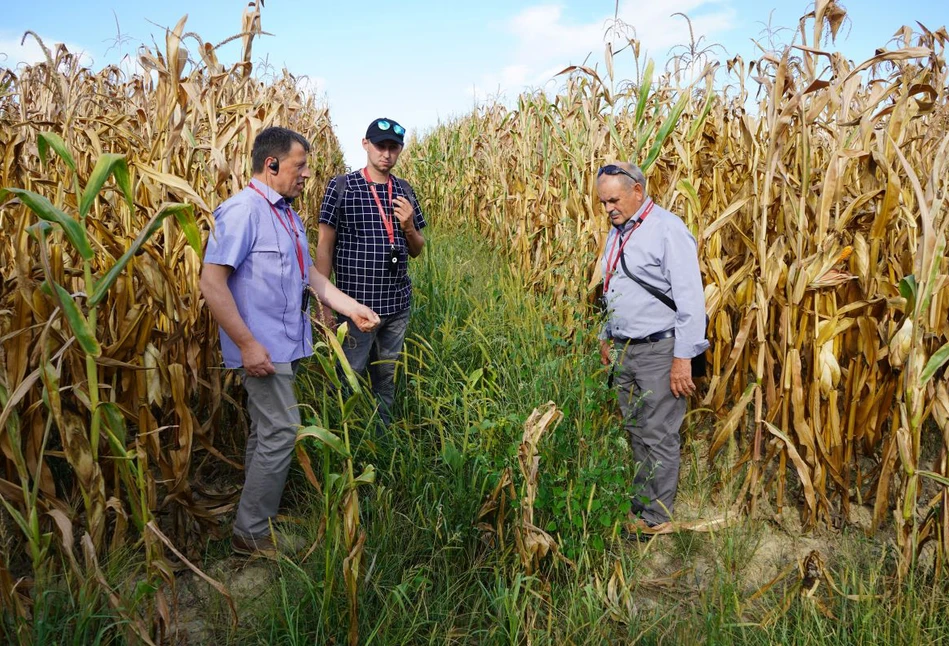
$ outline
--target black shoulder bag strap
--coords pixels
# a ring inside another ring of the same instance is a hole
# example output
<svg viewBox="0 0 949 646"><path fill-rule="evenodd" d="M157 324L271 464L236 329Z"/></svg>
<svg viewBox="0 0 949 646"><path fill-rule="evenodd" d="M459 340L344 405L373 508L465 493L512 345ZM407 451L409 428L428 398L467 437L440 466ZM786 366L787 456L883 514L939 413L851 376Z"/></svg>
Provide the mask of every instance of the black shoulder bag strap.
<svg viewBox="0 0 949 646"><path fill-rule="evenodd" d="M409 183L405 180L400 178L395 178L396 183L401 187L403 191L410 199L413 203L413 209L417 201L417 199L412 188Z"/></svg>
<svg viewBox="0 0 949 646"><path fill-rule="evenodd" d="M635 276L630 272L625 261L625 253L620 253L621 264L624 272L628 277L636 282L658 300L677 313L677 307L674 301L656 288Z"/></svg>
<svg viewBox="0 0 949 646"><path fill-rule="evenodd" d="M674 301L656 288L635 276L629 270L625 261L625 253L619 255L624 273L631 279L637 283L658 300L677 313L677 307ZM691 359L691 372L693 378L698 378L706 376L707 368L707 359L704 352ZM706 327L710 318L706 314Z"/></svg>
<svg viewBox="0 0 949 646"><path fill-rule="evenodd" d="M335 177L336 187L336 199L334 205L334 212L338 214L347 185L347 174L343 174Z"/></svg>

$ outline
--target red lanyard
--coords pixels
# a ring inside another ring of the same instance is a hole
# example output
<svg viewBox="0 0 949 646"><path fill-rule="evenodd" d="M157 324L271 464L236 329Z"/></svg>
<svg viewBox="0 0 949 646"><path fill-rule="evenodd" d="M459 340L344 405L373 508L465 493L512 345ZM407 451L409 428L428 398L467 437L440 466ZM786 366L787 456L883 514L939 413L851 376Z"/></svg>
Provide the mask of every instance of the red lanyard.
<svg viewBox="0 0 949 646"><path fill-rule="evenodd" d="M394 246L395 242L394 229L392 216L387 215L383 207L375 187L369 175L367 168L363 168L363 174L368 184L377 205L378 209L389 239L390 245ZM390 174L387 181L387 191L390 205L394 208L392 196L392 179Z"/></svg>
<svg viewBox="0 0 949 646"><path fill-rule="evenodd" d="M289 207L286 214L290 224L290 228L287 225L283 220L278 211L266 196L265 194L252 184L248 186L262 196L267 202L275 216L287 233L295 238L296 248L296 254L301 273L301 279L306 281L302 246L299 239L299 235ZM293 231L291 235L291 227Z"/></svg>
<svg viewBox="0 0 949 646"><path fill-rule="evenodd" d="M640 218L634 224L620 244L614 243L614 248L616 251L615 256L611 258L609 251L607 254L606 274L604 280L604 294L608 293L611 277L615 273L625 246L634 231L639 227L649 214L655 203L651 200Z"/></svg>

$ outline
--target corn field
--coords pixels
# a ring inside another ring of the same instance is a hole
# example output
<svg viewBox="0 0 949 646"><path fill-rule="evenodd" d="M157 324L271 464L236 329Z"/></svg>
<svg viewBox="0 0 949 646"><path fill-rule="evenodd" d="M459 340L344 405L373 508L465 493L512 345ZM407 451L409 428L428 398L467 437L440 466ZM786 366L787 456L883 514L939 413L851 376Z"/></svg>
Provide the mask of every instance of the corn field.
<svg viewBox="0 0 949 646"><path fill-rule="evenodd" d="M846 12L833 0L822 0L801 21L794 45L716 64L694 47L662 70L640 57L637 40L607 52L604 74L590 67L567 67L559 95L523 94L514 108L486 106L411 143L401 163L432 219L466 220L508 256L528 286L555 295L577 334L590 334L607 222L596 198L596 169L614 158L632 160L645 168L652 197L684 219L697 238L710 319L711 373L699 406L712 412L708 458L721 460L726 447L738 448L734 472L745 474L739 502L750 512L765 498L778 509L798 508L807 526L840 525L855 505L873 505L874 527L894 523L905 576L925 543L937 545L939 573L949 555L949 408L945 363L949 358L949 270L946 263L949 115L946 30L904 29L871 59L857 65L832 50ZM47 51L45 63L0 71L0 538L0 598L3 608L28 623L49 577L63 575L76 599L99 594L121 618L127 640L149 643L172 623L174 570L192 566L208 533L216 536L235 505L237 476L244 424L234 377L221 370L216 327L199 297L200 256L216 205L241 188L250 174L250 148L257 131L272 124L293 128L312 142L312 177L300 211L312 218L327 180L344 169L327 110L302 93L291 73L253 69L253 44L261 30L258 4L244 11L242 32L220 44L205 43L181 21L166 34L164 50L142 49L136 75L113 66L94 72L63 47ZM334 531L349 555L345 572L353 644L364 541L354 486L371 482L375 472L356 477L344 424L347 477L324 489L304 458L304 473L331 506L347 509ZM560 419L554 407L529 423L518 457L526 486L516 539L525 573L558 545L533 523L540 436ZM128 549L141 550L148 608L134 607L108 581L99 560ZM228 66L218 59L218 47L239 38L241 58ZM614 69L630 62L634 78L621 80ZM510 471L489 502L511 489Z"/></svg>
<svg viewBox="0 0 949 646"><path fill-rule="evenodd" d="M708 458L713 459L732 441L743 454L736 468L747 468L741 501L752 510L764 495L780 510L788 505L800 508L806 527L820 522L839 527L855 504L873 504L874 528L891 519L895 524L905 574L922 544L937 542L940 569L949 553L949 400L944 365L949 357L949 278L946 261L949 118L945 30L901 28L892 42L864 63L854 64L832 50L832 40L847 15L836 2L824 0L802 18L792 46L765 52L754 62L735 57L721 65L709 62L708 52L691 50L671 62L665 74L639 57L639 42L632 40L616 56L633 54L637 77L617 83L613 49L607 48L605 77L590 67L566 68L564 90L553 98L541 93L522 95L511 110L495 104L434 130L411 147L413 181L432 201L432 212L476 224L484 236L507 251L527 284L578 306L562 311L566 320L592 318L584 303L593 303L609 224L596 198L596 169L616 158L642 165L655 201L681 215L697 239L710 319L711 375L701 404L715 413ZM700 71L690 85L682 70ZM937 446L926 462L923 446Z"/></svg>
<svg viewBox="0 0 949 646"><path fill-rule="evenodd" d="M31 585L41 585L55 562L63 562L76 592L100 581L116 611L129 617L128 630L147 642L150 629L109 590L98 567L99 556L144 543L148 581L171 580L170 551L179 564L194 556L204 534L219 532L219 521L236 503L236 487L224 488L213 476L242 468L234 459L244 422L231 405L240 392L220 367L216 327L199 296L200 255L211 225L213 207L241 188L250 174L250 148L257 131L274 124L294 128L313 143L311 189L342 170L342 156L325 108L300 93L291 74L252 75L252 44L260 29L260 12L252 3L242 17L241 59L228 67L217 60L216 47L185 30L185 18L166 34L165 51L142 49L138 58L140 73L128 76L115 66L94 73L63 47L46 51L46 63L0 71L0 160L0 241L0 430L0 492L5 541L16 549L1 552L0 581L1 604L25 618L30 612ZM168 624L170 603L159 592L153 611ZM11 568L22 571L25 554L33 577L15 577ZM319 202L300 209L314 214Z"/></svg>

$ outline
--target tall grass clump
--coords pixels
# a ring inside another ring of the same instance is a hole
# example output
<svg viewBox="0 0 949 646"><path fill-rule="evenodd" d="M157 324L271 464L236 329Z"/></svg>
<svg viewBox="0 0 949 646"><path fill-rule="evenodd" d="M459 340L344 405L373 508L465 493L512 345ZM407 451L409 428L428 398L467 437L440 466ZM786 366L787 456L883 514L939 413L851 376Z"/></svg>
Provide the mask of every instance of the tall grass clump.
<svg viewBox="0 0 949 646"><path fill-rule="evenodd" d="M639 58L638 41L628 41L638 75L626 82L614 79L613 47L608 53L606 78L588 66L568 68L558 95L522 94L512 108L492 104L429 132L411 148L412 178L422 195L431 195L436 212L470 223L501 248L530 287L557 297L564 322L588 310L601 279L598 262L609 229L594 193L597 166L614 159L631 159L644 165L652 197L681 216L697 238L710 320L711 375L702 403L717 419L710 441L710 459L737 440L745 479L739 497L752 510L763 497L780 512L787 504L800 510L807 527L845 523L856 506L872 505L874 528L892 518L898 533L904 575L926 541L940 544L939 570L949 552L949 457L949 402L944 367L949 355L949 278L946 266L949 111L945 29L903 28L870 59L857 65L831 49L846 12L836 1L822 0L802 19L790 45L763 50L758 60L731 59L694 70L692 84L680 82L681 65L666 65L675 75Z"/></svg>

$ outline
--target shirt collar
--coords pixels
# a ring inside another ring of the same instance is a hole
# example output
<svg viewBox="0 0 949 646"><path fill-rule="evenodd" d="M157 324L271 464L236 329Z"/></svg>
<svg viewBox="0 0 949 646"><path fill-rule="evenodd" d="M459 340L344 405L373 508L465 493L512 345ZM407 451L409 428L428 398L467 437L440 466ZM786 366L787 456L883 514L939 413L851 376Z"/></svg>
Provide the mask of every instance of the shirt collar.
<svg viewBox="0 0 949 646"><path fill-rule="evenodd" d="M290 207L292 204L292 200L286 198L262 182L253 177L250 181L260 191L261 191L271 204L278 207Z"/></svg>
<svg viewBox="0 0 949 646"><path fill-rule="evenodd" d="M631 218L621 225L614 225L614 228L621 234L625 232L629 228L636 225L641 218L647 206L650 204L651 200L650 196L645 196L643 202L638 210Z"/></svg>

